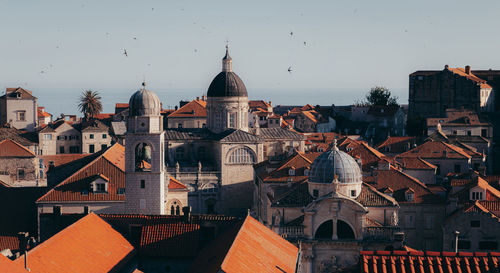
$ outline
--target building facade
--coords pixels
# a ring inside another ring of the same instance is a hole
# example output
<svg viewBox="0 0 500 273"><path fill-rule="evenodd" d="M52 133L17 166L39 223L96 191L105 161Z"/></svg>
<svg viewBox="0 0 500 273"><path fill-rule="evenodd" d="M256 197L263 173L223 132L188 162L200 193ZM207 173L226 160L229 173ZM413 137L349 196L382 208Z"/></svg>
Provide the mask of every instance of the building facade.
<svg viewBox="0 0 500 273"><path fill-rule="evenodd" d="M15 128L21 130L34 131L38 124L37 109L37 98L33 96L31 91L19 87L17 88L6 88L6 94L0 97L0 123L3 124L8 123Z"/></svg>

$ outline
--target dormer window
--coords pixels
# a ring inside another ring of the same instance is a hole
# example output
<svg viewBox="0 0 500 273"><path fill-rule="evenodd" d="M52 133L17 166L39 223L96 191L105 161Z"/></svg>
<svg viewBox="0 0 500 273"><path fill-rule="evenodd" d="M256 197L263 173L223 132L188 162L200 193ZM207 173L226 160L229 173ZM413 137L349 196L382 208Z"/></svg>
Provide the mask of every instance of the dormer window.
<svg viewBox="0 0 500 273"><path fill-rule="evenodd" d="M289 172L289 176L294 176L295 174L295 168L291 167L293 168L290 168L288 174Z"/></svg>
<svg viewBox="0 0 500 273"><path fill-rule="evenodd" d="M99 174L96 178L90 185L90 190L95 193L107 193L108 191L108 189L109 179L104 176Z"/></svg>
<svg viewBox="0 0 500 273"><path fill-rule="evenodd" d="M483 200L483 192L479 192L475 191L476 192L471 192L471 200Z"/></svg>
<svg viewBox="0 0 500 273"><path fill-rule="evenodd" d="M414 192L411 188L409 189L405 192L405 197L407 202L413 202L414 200Z"/></svg>
<svg viewBox="0 0 500 273"><path fill-rule="evenodd" d="M304 171L304 175L307 176L309 176L310 169L308 168L307 167Z"/></svg>

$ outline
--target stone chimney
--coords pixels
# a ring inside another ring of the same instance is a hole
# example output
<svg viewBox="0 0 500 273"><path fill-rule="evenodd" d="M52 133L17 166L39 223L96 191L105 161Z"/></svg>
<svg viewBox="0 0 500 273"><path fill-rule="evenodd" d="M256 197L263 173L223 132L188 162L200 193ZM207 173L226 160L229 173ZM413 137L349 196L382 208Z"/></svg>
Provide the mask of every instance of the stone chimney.
<svg viewBox="0 0 500 273"><path fill-rule="evenodd" d="M465 65L465 73L470 75L471 73L471 68L468 64L466 67Z"/></svg>
<svg viewBox="0 0 500 273"><path fill-rule="evenodd" d="M405 240L404 232L395 232L394 235L394 242L393 244L394 250L402 250L404 246L404 238Z"/></svg>
<svg viewBox="0 0 500 273"><path fill-rule="evenodd" d="M19 250L23 255L24 253L24 266L27 271L30 271L28 267L28 250L27 252L28 247L29 237L28 238L29 234L28 232L19 232L17 235L19 242Z"/></svg>

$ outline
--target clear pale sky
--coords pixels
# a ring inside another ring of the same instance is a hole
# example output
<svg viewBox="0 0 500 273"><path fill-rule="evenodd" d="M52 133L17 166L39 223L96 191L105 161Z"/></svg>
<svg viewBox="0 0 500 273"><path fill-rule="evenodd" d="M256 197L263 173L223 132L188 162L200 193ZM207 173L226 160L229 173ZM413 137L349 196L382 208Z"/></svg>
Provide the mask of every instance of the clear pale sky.
<svg viewBox="0 0 500 273"><path fill-rule="evenodd" d="M241 76L249 90L253 88L368 88L374 85L384 85L390 88L407 88L409 73L419 69L442 69L444 65L457 66L471 65L473 69L500 69L500 1L438 1L434 0L408 1L290 1L108 1L38 1L0 0L0 87L24 86L29 89L46 88L138 88L144 76L150 88L207 88L211 80L220 70L226 40L229 40L234 71ZM125 48L129 54L128 58L122 53ZM290 65L293 71L290 75L287 70Z"/></svg>

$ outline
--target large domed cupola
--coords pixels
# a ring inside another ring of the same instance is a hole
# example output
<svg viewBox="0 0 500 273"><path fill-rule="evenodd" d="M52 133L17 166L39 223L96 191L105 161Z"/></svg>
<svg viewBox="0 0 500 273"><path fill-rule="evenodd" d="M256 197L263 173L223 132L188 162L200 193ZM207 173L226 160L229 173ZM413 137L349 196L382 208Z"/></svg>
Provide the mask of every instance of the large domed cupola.
<svg viewBox="0 0 500 273"><path fill-rule="evenodd" d="M248 96L246 88L240 77L232 71L232 59L229 54L228 46L226 46L226 53L222 60L222 70L212 81L207 92L207 113L208 117L207 124L210 130L217 133L230 129L239 129L244 131L248 131Z"/></svg>
<svg viewBox="0 0 500 273"><path fill-rule="evenodd" d="M161 109L161 104L160 100L156 94L149 90L145 89L145 82L142 83L143 88L135 92L131 97L129 101L129 116L155 116L160 115Z"/></svg>
<svg viewBox="0 0 500 273"><path fill-rule="evenodd" d="M309 191L312 196L316 198L332 192L338 194L351 198L355 198L361 193L362 177L360 168L355 159L346 153L338 149L336 141L335 139L332 148L323 153L315 159L311 166L309 174L308 185Z"/></svg>

